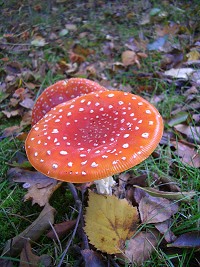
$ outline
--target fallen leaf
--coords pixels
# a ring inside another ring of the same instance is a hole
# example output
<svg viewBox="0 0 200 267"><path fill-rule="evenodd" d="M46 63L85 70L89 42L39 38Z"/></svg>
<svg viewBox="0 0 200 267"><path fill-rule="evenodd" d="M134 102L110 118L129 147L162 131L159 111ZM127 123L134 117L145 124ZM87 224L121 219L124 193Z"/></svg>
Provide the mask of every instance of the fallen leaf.
<svg viewBox="0 0 200 267"><path fill-rule="evenodd" d="M166 175L163 173L162 172L161 176L159 176L158 180L156 182L157 185L159 185L159 189L161 189L158 191L173 192L181 192L181 188L179 187L178 183L173 177ZM169 160L169 164L171 163ZM191 196L192 198L192 193ZM188 197L190 198L189 195ZM182 197L181 198L182 200Z"/></svg>
<svg viewBox="0 0 200 267"><path fill-rule="evenodd" d="M116 196L100 195L90 192L89 197L88 207L86 209L85 222L86 224L84 229L91 243L98 249L104 252L111 254L118 253L124 250L124 245L126 240L132 236L136 229L138 220L138 216L137 209L129 204L126 199L118 199Z"/></svg>
<svg viewBox="0 0 200 267"><path fill-rule="evenodd" d="M44 38L40 36L36 36L31 42L31 44L32 46L41 47L45 46L47 44Z"/></svg>
<svg viewBox="0 0 200 267"><path fill-rule="evenodd" d="M195 147L196 146L190 146L184 143L185 142L177 141L171 141L171 145L173 145L174 146L176 150L174 153L176 155L180 157L182 162L191 166L192 167L199 168L200 166L200 155Z"/></svg>
<svg viewBox="0 0 200 267"><path fill-rule="evenodd" d="M139 56L133 51L128 50L123 52L121 58L122 56L122 62L124 65L125 66L134 65L135 63L138 67L139 68L141 67L139 59Z"/></svg>
<svg viewBox="0 0 200 267"><path fill-rule="evenodd" d="M155 247L157 246L158 242L158 235L156 231L151 231L153 232L148 231L150 232L141 232L139 233L128 241L127 243L128 243L127 247L125 251L125 255L130 263L135 264L137 264L137 266L141 266L144 262L145 261L149 259L153 251L155 251Z"/></svg>
<svg viewBox="0 0 200 267"><path fill-rule="evenodd" d="M112 57L114 55L115 47L114 43L110 41L111 42L107 42L103 45L102 50L103 54L106 54L104 55L108 56Z"/></svg>
<svg viewBox="0 0 200 267"><path fill-rule="evenodd" d="M190 78L193 83L197 86L200 86L200 70L199 69L197 70L191 74Z"/></svg>
<svg viewBox="0 0 200 267"><path fill-rule="evenodd" d="M154 50L158 51L162 51L163 48L168 38L168 35L163 35L165 36L160 37L152 43L148 44L147 46L148 50L152 51Z"/></svg>
<svg viewBox="0 0 200 267"><path fill-rule="evenodd" d="M70 220L72 221L67 221L57 224L54 225L54 230L50 230L47 234L47 237L52 239L57 240L57 238L55 234L55 231L57 235L60 239L61 238L65 235L75 226L76 222L76 220Z"/></svg>
<svg viewBox="0 0 200 267"><path fill-rule="evenodd" d="M9 97L9 94L7 93L1 92L1 89L0 91L0 104L2 102Z"/></svg>
<svg viewBox="0 0 200 267"><path fill-rule="evenodd" d="M190 68L181 68L177 69L173 68L164 72L164 75L179 79L183 79L188 80L190 75L194 72L194 69Z"/></svg>
<svg viewBox="0 0 200 267"><path fill-rule="evenodd" d="M72 31L76 31L77 29L77 28L76 24L65 24L65 28Z"/></svg>
<svg viewBox="0 0 200 267"><path fill-rule="evenodd" d="M197 99L197 101L194 101L190 103L190 105L187 104L183 106L182 104L181 107L178 108L172 111L171 110L171 115L174 115L182 111L187 111L192 110L190 111L198 110L200 107L200 103Z"/></svg>
<svg viewBox="0 0 200 267"><path fill-rule="evenodd" d="M40 238L40 236L51 226L49 225L54 223L54 219L55 209L52 207L47 203L36 220L22 232L18 235L11 239L7 241L6 245L3 251L2 256L6 256L15 257L22 251L27 240L36 241Z"/></svg>
<svg viewBox="0 0 200 267"><path fill-rule="evenodd" d="M8 259L0 259L0 266L3 267L13 267L14 266L12 261Z"/></svg>
<svg viewBox="0 0 200 267"><path fill-rule="evenodd" d="M171 200L180 200L184 202L187 202L193 198L196 194L197 193L193 191L187 192L171 192L161 191L153 188L147 187L142 187L135 185L133 186L137 188L138 188L146 192L150 195L154 197L170 199Z"/></svg>
<svg viewBox="0 0 200 267"><path fill-rule="evenodd" d="M35 267L39 266L48 267L52 266L52 263L51 256L44 254L40 256L35 255L32 251L30 242L28 241L27 241L20 255L20 263L19 267Z"/></svg>
<svg viewBox="0 0 200 267"><path fill-rule="evenodd" d="M200 53L195 49L191 51L186 55L188 59L188 61L192 61L200 59Z"/></svg>
<svg viewBox="0 0 200 267"><path fill-rule="evenodd" d="M129 84L123 85L125 84L119 84L118 88L119 88L120 91L129 92L129 94L132 90L132 88Z"/></svg>
<svg viewBox="0 0 200 267"><path fill-rule="evenodd" d="M191 232L185 233L179 236L172 244L168 244L168 247L172 247L187 248L200 248L200 232L198 231L195 231Z"/></svg>
<svg viewBox="0 0 200 267"><path fill-rule="evenodd" d="M32 117L32 112L33 111L29 110L25 112L20 123L20 127L23 128L25 126L31 125Z"/></svg>
<svg viewBox="0 0 200 267"><path fill-rule="evenodd" d="M162 55L161 65L161 69L169 70L169 69L178 67L182 62L184 58L184 56L183 52L178 49L173 49L173 50L166 54Z"/></svg>
<svg viewBox="0 0 200 267"><path fill-rule="evenodd" d="M16 74L21 73L21 71L22 67L20 63L16 62L8 62L5 68L7 73L12 74Z"/></svg>
<svg viewBox="0 0 200 267"><path fill-rule="evenodd" d="M149 195L150 196L147 196L143 197L139 203L139 210L140 216L142 223L157 223L162 222L168 219L173 215L178 212L178 204L176 203L174 203L168 200L163 198L153 197Z"/></svg>
<svg viewBox="0 0 200 267"><path fill-rule="evenodd" d="M184 111L182 112L180 112L175 115L168 121L168 125L171 127L172 127L181 123L187 121L187 120L189 117L189 113L188 113Z"/></svg>
<svg viewBox="0 0 200 267"><path fill-rule="evenodd" d="M79 44L75 44L73 47L73 49L72 49L75 54L81 55L85 57L89 56L90 55L95 53L94 50L90 49L91 48L86 48Z"/></svg>
<svg viewBox="0 0 200 267"><path fill-rule="evenodd" d="M146 25L150 23L150 15L146 13L144 13L140 21L139 20L139 25Z"/></svg>
<svg viewBox="0 0 200 267"><path fill-rule="evenodd" d="M175 35L179 30L180 25L179 24L175 24L175 23L173 24L165 25L164 27L159 25L156 26L156 32L158 36L163 36L168 34L173 35Z"/></svg>
<svg viewBox="0 0 200 267"><path fill-rule="evenodd" d="M32 90L36 88L36 84L35 84L31 82L26 82L25 84L28 89Z"/></svg>
<svg viewBox="0 0 200 267"><path fill-rule="evenodd" d="M169 219L165 221L160 223L156 223L155 226L158 231L162 234L163 234L165 239L168 243L173 242L176 238L176 237L172 231L171 230L171 220Z"/></svg>
<svg viewBox="0 0 200 267"><path fill-rule="evenodd" d="M182 124L181 124L174 126L175 129L181 133L185 135L189 138L192 139L197 142L200 143L200 126L190 126Z"/></svg>
<svg viewBox="0 0 200 267"><path fill-rule="evenodd" d="M66 36L69 32L69 30L67 29L62 29L59 33L60 38L61 37Z"/></svg>
<svg viewBox="0 0 200 267"><path fill-rule="evenodd" d="M65 73L70 74L75 73L78 69L78 64L76 63L66 63L66 61L62 60L58 62L59 68Z"/></svg>
<svg viewBox="0 0 200 267"><path fill-rule="evenodd" d="M35 171L21 170L23 169L17 168L11 168L8 172L8 176L11 177L14 182L24 183L23 186L24 188L28 189L28 193L25 195L24 200L26 201L30 199L32 200L32 204L38 203L40 206L44 206L49 200L54 191L61 185L61 183L54 179L48 177L39 172Z"/></svg>
<svg viewBox="0 0 200 267"><path fill-rule="evenodd" d="M12 98L10 98L9 106L10 104L10 106L15 108L19 103L20 101L20 99Z"/></svg>
<svg viewBox="0 0 200 267"><path fill-rule="evenodd" d="M159 8L152 8L149 13L150 16L154 16L158 15L161 11L161 9Z"/></svg>
<svg viewBox="0 0 200 267"><path fill-rule="evenodd" d="M20 104L23 108L24 107L28 109L32 109L34 105L34 101L30 98L25 98L24 100L20 102Z"/></svg>
<svg viewBox="0 0 200 267"><path fill-rule="evenodd" d="M3 130L2 138L3 136L3 138L12 136L16 136L21 130L21 127L17 126L10 126L12 127L8 127Z"/></svg>
<svg viewBox="0 0 200 267"><path fill-rule="evenodd" d="M108 265L104 264L103 259L98 253L92 250L88 249L83 249L85 250L81 250L81 253L85 262L85 266L90 267L105 267Z"/></svg>
<svg viewBox="0 0 200 267"><path fill-rule="evenodd" d="M9 111L2 111L2 112L7 118L16 117L14 116L19 116L21 112L18 108L17 110Z"/></svg>
<svg viewBox="0 0 200 267"><path fill-rule="evenodd" d="M85 57L76 53L72 52L70 52L69 55L70 61L73 63L78 63L79 64L85 61L87 59Z"/></svg>

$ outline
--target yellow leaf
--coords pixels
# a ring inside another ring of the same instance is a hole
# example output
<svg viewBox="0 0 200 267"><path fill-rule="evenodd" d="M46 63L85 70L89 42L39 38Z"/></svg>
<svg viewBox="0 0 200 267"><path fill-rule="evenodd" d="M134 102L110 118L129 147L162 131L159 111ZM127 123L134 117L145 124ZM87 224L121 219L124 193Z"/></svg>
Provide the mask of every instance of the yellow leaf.
<svg viewBox="0 0 200 267"><path fill-rule="evenodd" d="M136 227L137 227L136 223L138 222L138 213L136 208L132 206L124 199L118 199L116 196L100 195L90 192L88 206L86 210L85 221L86 225L84 229L91 243L98 249L104 252L111 254L119 253L124 250L125 241L131 237L135 231Z"/></svg>
<svg viewBox="0 0 200 267"><path fill-rule="evenodd" d="M200 54L197 50L193 50L189 52L186 56L188 57L188 61L192 61L200 59Z"/></svg>

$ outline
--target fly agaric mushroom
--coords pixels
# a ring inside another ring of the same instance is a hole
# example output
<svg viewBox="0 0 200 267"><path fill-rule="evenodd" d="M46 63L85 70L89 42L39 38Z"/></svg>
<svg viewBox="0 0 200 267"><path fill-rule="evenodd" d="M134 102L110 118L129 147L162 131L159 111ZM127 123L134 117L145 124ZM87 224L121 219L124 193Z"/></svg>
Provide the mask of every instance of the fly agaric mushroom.
<svg viewBox="0 0 200 267"><path fill-rule="evenodd" d="M82 183L101 179L126 170L138 164L146 159L156 148L162 136L163 130L163 122L161 116L155 107L139 96L119 91L101 91L99 92L93 92L58 105L50 110L42 119L33 126L26 140L25 145L28 158L31 164L40 172L50 177L63 181L75 183Z"/></svg>
<svg viewBox="0 0 200 267"><path fill-rule="evenodd" d="M37 100L33 108L32 115L32 126L37 122L52 108L56 106L61 103L65 102L74 98L78 96L81 96L89 93L95 91L99 91L108 90L97 83L87 79L81 78L72 78L68 80L63 80L59 81L52 85L46 88Z"/></svg>

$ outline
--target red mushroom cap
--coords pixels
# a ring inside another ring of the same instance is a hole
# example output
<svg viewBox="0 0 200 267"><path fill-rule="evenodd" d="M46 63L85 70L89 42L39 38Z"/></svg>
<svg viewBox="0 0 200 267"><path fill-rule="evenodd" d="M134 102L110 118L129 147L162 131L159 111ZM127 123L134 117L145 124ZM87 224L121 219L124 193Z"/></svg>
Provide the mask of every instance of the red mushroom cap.
<svg viewBox="0 0 200 267"><path fill-rule="evenodd" d="M158 144L162 136L163 130L163 122L161 116L155 107L139 96L119 91L100 91L102 92L91 93L58 105L49 112L37 123L32 128L27 138L25 146L28 158L31 164L39 171L48 176L59 180L77 183L81 183L101 179L128 169L138 164L147 158L154 150Z"/></svg>
<svg viewBox="0 0 200 267"><path fill-rule="evenodd" d="M54 107L62 103L72 99L76 97L81 96L87 94L91 92L107 90L107 89L101 86L97 83L87 79L81 78L72 78L68 80L63 80L59 81L45 89L41 95L40 95L35 104L33 108L32 115L32 126L37 122L48 112Z"/></svg>

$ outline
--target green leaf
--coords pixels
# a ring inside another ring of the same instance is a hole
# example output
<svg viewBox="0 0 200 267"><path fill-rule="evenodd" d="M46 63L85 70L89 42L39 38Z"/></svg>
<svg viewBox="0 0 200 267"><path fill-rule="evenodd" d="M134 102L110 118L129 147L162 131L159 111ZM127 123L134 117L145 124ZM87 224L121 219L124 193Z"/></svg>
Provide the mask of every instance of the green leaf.
<svg viewBox="0 0 200 267"><path fill-rule="evenodd" d="M187 121L189 114L186 112L180 112L172 118L168 123L169 126L172 127L181 123Z"/></svg>
<svg viewBox="0 0 200 267"><path fill-rule="evenodd" d="M161 9L159 8L152 8L149 14L150 16L154 16L158 15L161 11Z"/></svg>

